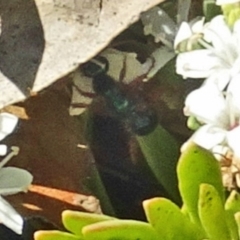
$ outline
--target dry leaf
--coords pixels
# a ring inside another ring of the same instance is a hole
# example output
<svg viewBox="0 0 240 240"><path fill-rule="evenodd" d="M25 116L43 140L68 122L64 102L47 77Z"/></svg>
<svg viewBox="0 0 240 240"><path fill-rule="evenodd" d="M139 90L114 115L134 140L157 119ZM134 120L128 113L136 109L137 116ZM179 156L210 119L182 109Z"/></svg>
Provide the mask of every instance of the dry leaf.
<svg viewBox="0 0 240 240"><path fill-rule="evenodd" d="M108 48L99 55L104 57L108 60L109 64L108 75L112 77L115 81L120 81L120 76L123 69L125 68L125 73L122 80L123 83L128 84L134 80L138 77L143 75L147 73L151 67L152 63L151 59L147 60L145 63L141 64L137 59L137 54L135 53L122 52L114 49ZM93 98L94 92L92 85L92 78L85 76L79 69L74 72L73 77L73 81L74 85L73 88L72 100L71 105L69 111L71 115L79 115L85 111L87 105L91 104Z"/></svg>
<svg viewBox="0 0 240 240"><path fill-rule="evenodd" d="M73 0L69 1L65 0L28 0L23 1L18 0L14 1L0 1L1 28L0 43L0 82L2 91L0 97L0 109L5 106L23 100L30 95L31 92L36 92L48 86L58 79L72 71L81 63L85 62L95 55L101 50L108 45L111 40L139 18L140 13L163 1L164 0L134 0L130 1L126 0L118 1L114 0L110 1L106 0Z"/></svg>

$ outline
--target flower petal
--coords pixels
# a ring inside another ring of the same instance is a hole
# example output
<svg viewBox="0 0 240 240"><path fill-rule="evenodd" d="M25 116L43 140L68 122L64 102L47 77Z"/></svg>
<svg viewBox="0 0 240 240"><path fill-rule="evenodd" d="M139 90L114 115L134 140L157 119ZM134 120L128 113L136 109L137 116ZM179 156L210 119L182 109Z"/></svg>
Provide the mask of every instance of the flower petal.
<svg viewBox="0 0 240 240"><path fill-rule="evenodd" d="M239 0L216 0L216 5L222 5L229 4L233 3L240 2Z"/></svg>
<svg viewBox="0 0 240 240"><path fill-rule="evenodd" d="M228 116L227 105L222 93L217 88L217 87L212 84L207 84L192 92L187 96L185 103L185 110L184 108L185 115L189 116L192 115L196 117L198 121L205 123L214 124L220 127L227 128L229 121Z"/></svg>
<svg viewBox="0 0 240 240"><path fill-rule="evenodd" d="M5 156L7 153L7 146L3 144L0 144L0 156Z"/></svg>
<svg viewBox="0 0 240 240"><path fill-rule="evenodd" d="M232 100L231 98L232 104L231 102L235 115L240 116L240 85L240 74L238 74L232 79L227 89L227 92L231 94L232 98Z"/></svg>
<svg viewBox="0 0 240 240"><path fill-rule="evenodd" d="M205 17L200 18L198 21L196 21L194 22L191 27L194 34L195 33L202 33L205 21Z"/></svg>
<svg viewBox="0 0 240 240"><path fill-rule="evenodd" d="M175 47L175 50L179 43L180 43L184 40L185 40L191 37L192 35L193 34L191 29L188 23L186 22L182 22L182 24L180 26L175 38L174 43L174 49Z"/></svg>
<svg viewBox="0 0 240 240"><path fill-rule="evenodd" d="M224 51L224 53L226 48L228 49L226 50L232 49L231 50L235 51L234 49L235 45L232 37L232 33L229 27L226 23L223 15L219 15L215 17L207 24L206 24L203 33L204 31L204 39L209 42L213 44L214 48L218 50L219 51Z"/></svg>
<svg viewBox="0 0 240 240"><path fill-rule="evenodd" d="M211 75L210 77L206 79L205 84L215 84L217 88L221 91L223 91L226 87L229 82L230 82L231 78L230 71L228 69L220 68L219 69L215 69L215 70Z"/></svg>
<svg viewBox="0 0 240 240"><path fill-rule="evenodd" d="M240 159L240 126L239 126L237 127L236 127L232 130L228 132L226 136L227 137L227 141L230 148L231 146L231 148L238 159Z"/></svg>
<svg viewBox="0 0 240 240"><path fill-rule="evenodd" d="M1 169L0 170L0 195L8 195L17 193L22 191L26 191L33 179L33 176L27 171L26 170L14 167L5 167Z"/></svg>
<svg viewBox="0 0 240 240"><path fill-rule="evenodd" d="M240 20L237 20L234 25L233 32L233 36L235 39L236 44L237 46L238 54L240 54Z"/></svg>
<svg viewBox="0 0 240 240"><path fill-rule="evenodd" d="M22 234L23 223L23 219L15 210L9 203L0 196L0 222L4 225L18 234Z"/></svg>
<svg viewBox="0 0 240 240"><path fill-rule="evenodd" d="M201 50L196 50L188 52L181 53L178 55L176 65L177 63L177 73L183 75L184 77L195 78L205 78L209 77L212 72L212 68L213 69L221 67L222 63L221 63L219 58L212 54L212 51L208 49L203 49Z"/></svg>
<svg viewBox="0 0 240 240"><path fill-rule="evenodd" d="M225 139L226 133L226 131L222 129L209 124L208 124L201 127L192 135L191 140L193 141L200 146L208 150L210 150L215 146L222 143Z"/></svg>
<svg viewBox="0 0 240 240"><path fill-rule="evenodd" d="M12 133L16 126L18 122L18 118L14 115L9 113L0 113L0 140L4 139L5 137L11 133Z"/></svg>

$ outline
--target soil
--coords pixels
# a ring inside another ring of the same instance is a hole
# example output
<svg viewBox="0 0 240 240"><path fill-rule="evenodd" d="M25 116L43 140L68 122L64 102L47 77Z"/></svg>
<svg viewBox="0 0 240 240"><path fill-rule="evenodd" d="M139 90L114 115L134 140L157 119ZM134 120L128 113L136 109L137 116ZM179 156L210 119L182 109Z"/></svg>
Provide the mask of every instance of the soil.
<svg viewBox="0 0 240 240"><path fill-rule="evenodd" d="M20 146L20 151L19 155L10 161L8 165L20 167L25 169L32 173L34 177L33 184L28 193L22 193L15 195L5 197L23 216L36 215L42 215L59 224L61 212L65 209L73 209L84 210L79 204L76 199L80 199L89 194L86 190L82 181L88 176L90 164L88 160L90 152L86 149L78 147L78 144L85 144L84 138L81 134L83 126L77 119L69 115L68 108L71 100L63 87L60 92L54 86L18 105L18 107L25 109L25 114L22 115L17 128L13 134L8 137L2 142L10 146Z"/></svg>

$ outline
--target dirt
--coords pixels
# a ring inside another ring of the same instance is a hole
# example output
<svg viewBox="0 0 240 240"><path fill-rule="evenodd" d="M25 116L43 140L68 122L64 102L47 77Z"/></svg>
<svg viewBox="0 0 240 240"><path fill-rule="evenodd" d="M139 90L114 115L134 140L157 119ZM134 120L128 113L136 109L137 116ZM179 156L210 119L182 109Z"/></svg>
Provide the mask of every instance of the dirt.
<svg viewBox="0 0 240 240"><path fill-rule="evenodd" d="M36 215L42 215L57 223L60 223L60 214L65 209L74 209L83 210L80 206L76 199L80 199L91 193L86 191L83 181L88 176L90 164L88 160L90 150L78 147L78 144L86 144L82 132L83 127L80 121L73 117L69 116L68 110L70 99L65 88L59 89L52 87L29 99L25 102L19 105L21 108L25 109L25 115L22 115L17 128L15 132L3 141L9 146L20 146L20 154L8 163L8 165L20 167L30 171L34 177L33 184L28 192L6 197L23 216Z"/></svg>

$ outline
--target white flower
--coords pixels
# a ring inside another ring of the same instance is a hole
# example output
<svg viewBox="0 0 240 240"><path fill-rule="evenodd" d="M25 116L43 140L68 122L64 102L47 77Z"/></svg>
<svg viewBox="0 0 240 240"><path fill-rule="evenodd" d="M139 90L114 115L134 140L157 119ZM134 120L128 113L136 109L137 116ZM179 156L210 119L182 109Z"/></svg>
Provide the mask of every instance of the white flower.
<svg viewBox="0 0 240 240"><path fill-rule="evenodd" d="M183 75L184 78L206 78L206 83L212 83L216 84L219 89L222 90L229 84L232 79L240 77L240 21L236 21L232 31L228 26L225 21L223 15L219 15L206 24L203 29L203 38L201 41L199 38L200 43L205 47L205 49L195 50L187 52L180 53L177 58L177 73Z"/></svg>
<svg viewBox="0 0 240 240"><path fill-rule="evenodd" d="M33 179L33 176L26 170L14 167L3 167L13 156L17 155L19 151L19 147L12 147L12 152L7 155L0 163L0 195L10 195L15 194L19 192L26 192ZM18 234L22 234L23 221L22 217L15 211L9 203L0 196L0 222Z"/></svg>
<svg viewBox="0 0 240 240"><path fill-rule="evenodd" d="M202 34L204 26L204 18L201 18L201 19L197 21L190 25L190 24L186 22L182 22L179 28L174 41L174 48L176 49L179 43L180 43L185 40L189 39L195 36Z"/></svg>
<svg viewBox="0 0 240 240"><path fill-rule="evenodd" d="M0 141L4 139L7 136L12 133L16 126L18 122L18 118L14 115L9 113L0 113ZM7 146L2 144L0 144L0 156L2 156L6 155L7 151Z"/></svg>
<svg viewBox="0 0 240 240"><path fill-rule="evenodd" d="M200 122L205 124L195 132L189 140L192 141L208 150L212 150L219 145L228 147L233 151L234 157L240 161L240 111L233 106L234 98L231 92L222 93L214 84L207 84L194 91L189 94L186 100L184 109L185 115L194 116Z"/></svg>
<svg viewBox="0 0 240 240"><path fill-rule="evenodd" d="M23 223L23 219L9 203L0 196L0 222L18 234L22 234L22 230L24 222Z"/></svg>
<svg viewBox="0 0 240 240"><path fill-rule="evenodd" d="M225 128L229 125L228 112L227 103L222 92L218 90L218 88L214 85L204 85L198 89L191 92L186 98L185 103L184 114L187 116L194 116L199 122L213 124L223 128Z"/></svg>
<svg viewBox="0 0 240 240"><path fill-rule="evenodd" d="M217 0L216 3L216 5L222 5L235 3L240 2L239 0Z"/></svg>

